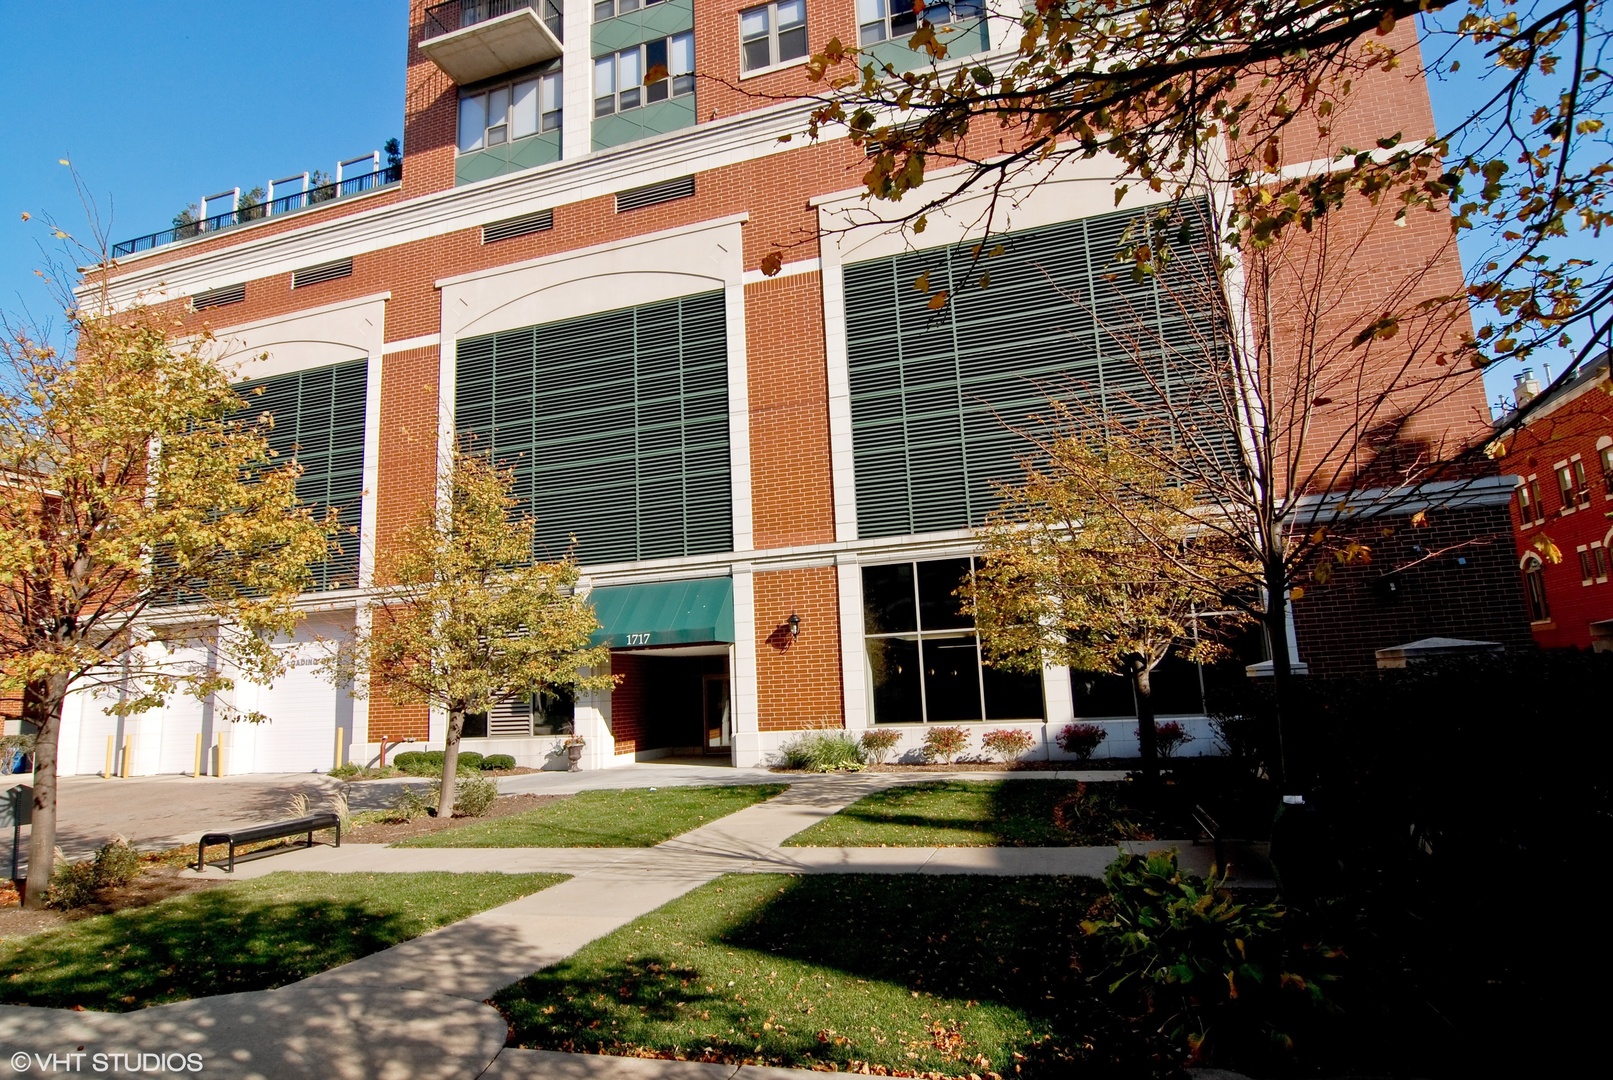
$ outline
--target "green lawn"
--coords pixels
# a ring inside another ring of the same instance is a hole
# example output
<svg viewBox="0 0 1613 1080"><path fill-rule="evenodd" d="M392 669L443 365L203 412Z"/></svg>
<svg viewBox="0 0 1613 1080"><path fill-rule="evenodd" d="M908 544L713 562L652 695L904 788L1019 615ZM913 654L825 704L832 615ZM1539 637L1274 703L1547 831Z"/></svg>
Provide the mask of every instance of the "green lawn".
<svg viewBox="0 0 1613 1080"><path fill-rule="evenodd" d="M587 946L571 959L503 990L493 1001L512 1022L513 1045L590 1053L641 1054L800 1067L858 1068L856 1063L957 1076L979 1073L1067 1076L1072 1054L1104 1024L1070 958L1080 921L1102 886L1079 879L834 875L732 875L719 879Z"/></svg>
<svg viewBox="0 0 1613 1080"><path fill-rule="evenodd" d="M0 1003L121 1012L170 1001L283 986L566 880L564 875L477 873L281 873L170 898L146 907L89 918L0 945Z"/></svg>
<svg viewBox="0 0 1613 1080"><path fill-rule="evenodd" d="M697 827L780 794L787 784L750 785L585 791L531 811L408 839L396 846L419 847L650 847Z"/></svg>
<svg viewBox="0 0 1613 1080"><path fill-rule="evenodd" d="M1028 779L987 782L945 781L903 784L872 794L789 839L786 845L847 847L884 846L1103 846L1121 839L1151 839L1188 834L1185 825L1170 826L1168 816L1138 806L1136 787L1126 782L1083 782Z"/></svg>

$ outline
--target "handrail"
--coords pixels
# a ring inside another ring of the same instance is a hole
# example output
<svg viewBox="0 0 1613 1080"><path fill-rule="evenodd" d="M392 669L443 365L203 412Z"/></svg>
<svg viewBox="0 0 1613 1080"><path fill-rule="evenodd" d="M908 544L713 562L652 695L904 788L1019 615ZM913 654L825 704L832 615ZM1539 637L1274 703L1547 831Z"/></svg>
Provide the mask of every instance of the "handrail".
<svg viewBox="0 0 1613 1080"><path fill-rule="evenodd" d="M381 168L372 172L313 187L271 200L239 207L230 211L115 244L111 252L115 259L229 228L383 187L401 181L402 167L400 163Z"/></svg>
<svg viewBox="0 0 1613 1080"><path fill-rule="evenodd" d="M430 40L523 9L533 9L558 39L562 31L562 18L560 6L555 0L448 0L427 9L422 40Z"/></svg>

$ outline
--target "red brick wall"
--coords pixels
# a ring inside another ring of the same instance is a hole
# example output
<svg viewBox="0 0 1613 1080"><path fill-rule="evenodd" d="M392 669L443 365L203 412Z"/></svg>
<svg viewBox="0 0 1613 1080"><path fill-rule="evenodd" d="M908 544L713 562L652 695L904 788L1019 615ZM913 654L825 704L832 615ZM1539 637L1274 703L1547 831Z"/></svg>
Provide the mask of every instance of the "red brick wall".
<svg viewBox="0 0 1613 1080"><path fill-rule="evenodd" d="M611 692L610 728L615 741L615 754L634 753L642 736L646 710L646 693L648 684L645 662L636 655L613 652L611 658L611 673L621 679Z"/></svg>
<svg viewBox="0 0 1613 1080"><path fill-rule="evenodd" d="M1510 650L1532 646L1512 545L1506 507L1428 510L1426 526L1417 527L1405 518L1374 522L1372 562L1340 566L1325 585L1311 585L1292 608L1300 656L1314 676L1367 673L1376 669L1375 650L1433 636L1500 642ZM1423 561L1414 547L1441 554Z"/></svg>
<svg viewBox="0 0 1613 1080"><path fill-rule="evenodd" d="M758 549L832 541L834 532L827 407L826 364L820 275L814 272L747 285L745 294L749 397L754 541Z"/></svg>
<svg viewBox="0 0 1613 1080"><path fill-rule="evenodd" d="M799 729L805 727L843 724L838 597L835 567L814 567L754 574L759 731ZM792 612L801 618L799 637L790 636L787 621Z"/></svg>

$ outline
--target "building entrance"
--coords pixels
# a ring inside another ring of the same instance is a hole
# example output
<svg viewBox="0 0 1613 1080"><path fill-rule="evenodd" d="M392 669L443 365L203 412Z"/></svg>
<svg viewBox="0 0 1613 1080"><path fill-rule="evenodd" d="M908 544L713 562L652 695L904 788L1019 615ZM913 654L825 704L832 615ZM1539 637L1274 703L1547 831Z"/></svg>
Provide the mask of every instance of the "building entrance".
<svg viewBox="0 0 1613 1080"><path fill-rule="evenodd" d="M727 758L731 753L733 725L727 645L711 645L642 650L612 650L612 673L621 678L611 696L611 728L618 755L632 753L637 760L692 756Z"/></svg>

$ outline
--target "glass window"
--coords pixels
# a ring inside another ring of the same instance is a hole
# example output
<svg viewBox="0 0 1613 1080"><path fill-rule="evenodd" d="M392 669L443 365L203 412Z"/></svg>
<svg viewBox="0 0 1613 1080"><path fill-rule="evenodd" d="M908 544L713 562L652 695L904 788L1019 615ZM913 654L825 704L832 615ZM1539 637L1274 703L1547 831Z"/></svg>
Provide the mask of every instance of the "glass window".
<svg viewBox="0 0 1613 1080"><path fill-rule="evenodd" d="M595 60L595 117L601 117L672 97L694 93L693 33L686 32L631 47Z"/></svg>
<svg viewBox="0 0 1613 1080"><path fill-rule="evenodd" d="M539 80L528 80L517 84L513 89L513 96L511 120L511 138L522 138L539 132Z"/></svg>
<svg viewBox="0 0 1613 1080"><path fill-rule="evenodd" d="M593 15L594 21L602 21L620 15L625 15L651 5L661 2L663 0L596 0L593 9Z"/></svg>
<svg viewBox="0 0 1613 1080"><path fill-rule="evenodd" d="M749 9L740 12L743 71L752 71L806 56L808 51L804 0L782 0L778 2Z"/></svg>
<svg viewBox="0 0 1613 1080"><path fill-rule="evenodd" d="M919 18L913 4L904 0L858 0L859 44L866 45L886 40L899 40L909 37L917 30ZM934 26L980 17L981 7L979 0L943 0L927 4L923 10L923 18Z"/></svg>
<svg viewBox="0 0 1613 1080"><path fill-rule="evenodd" d="M509 132L508 117L512 92L509 87L501 87L488 92L488 123L486 143L489 147L508 142Z"/></svg>
<svg viewBox="0 0 1613 1080"><path fill-rule="evenodd" d="M1605 492L1609 497L1613 497L1613 445L1601 449L1600 456Z"/></svg>
<svg viewBox="0 0 1613 1080"><path fill-rule="evenodd" d="M615 111L614 82L615 63L613 55L596 59L594 80L595 88L595 116L608 115Z"/></svg>
<svg viewBox="0 0 1613 1080"><path fill-rule="evenodd" d="M668 38L645 43L645 55L644 62L647 100L652 102L664 100L669 96L670 76L668 50Z"/></svg>
<svg viewBox="0 0 1613 1080"><path fill-rule="evenodd" d="M560 90L560 72L552 72L511 84L461 97L459 113L459 149L462 153L498 145L544 132L558 130L561 125Z"/></svg>
<svg viewBox="0 0 1613 1080"><path fill-rule="evenodd" d="M486 99L484 94L461 98L459 116L459 152L468 152L480 149L485 145L486 113Z"/></svg>
<svg viewBox="0 0 1613 1080"><path fill-rule="evenodd" d="M1519 516L1522 523L1526 525L1531 524L1534 519L1534 504L1528 482L1519 487L1518 492Z"/></svg>
<svg viewBox="0 0 1613 1080"><path fill-rule="evenodd" d="M1040 673L1016 674L985 666L972 621L961 613L961 600L954 594L972 573L970 558L864 567L862 571L865 630L875 723L885 723L1040 719L1045 715Z"/></svg>
<svg viewBox="0 0 1613 1080"><path fill-rule="evenodd" d="M1542 565L1538 559L1529 559L1524 568L1524 588L1529 617L1532 622L1548 621L1550 617Z"/></svg>
<svg viewBox="0 0 1613 1080"><path fill-rule="evenodd" d="M1595 575L1593 561L1590 551L1586 548L1579 548L1578 555L1582 578L1582 585L1589 586L1593 584Z"/></svg>

